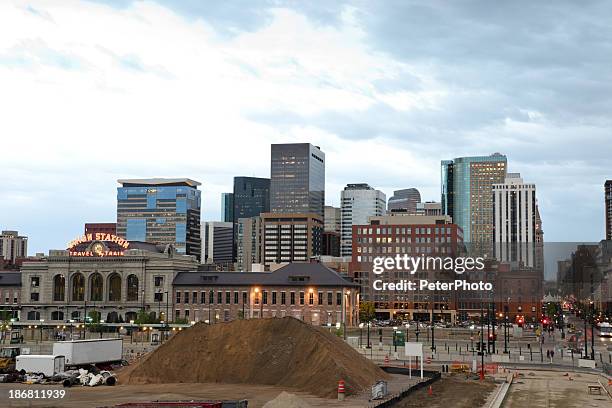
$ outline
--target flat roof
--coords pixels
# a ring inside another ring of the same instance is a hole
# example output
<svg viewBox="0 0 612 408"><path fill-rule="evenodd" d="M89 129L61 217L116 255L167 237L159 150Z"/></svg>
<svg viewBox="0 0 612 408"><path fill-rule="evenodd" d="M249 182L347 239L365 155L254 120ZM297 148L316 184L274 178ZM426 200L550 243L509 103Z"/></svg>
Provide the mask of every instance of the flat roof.
<svg viewBox="0 0 612 408"><path fill-rule="evenodd" d="M187 178L150 178L146 179L118 179L117 182L125 187L144 187L149 186L178 185L182 185L192 187L196 187L201 185L201 183L197 181Z"/></svg>
<svg viewBox="0 0 612 408"><path fill-rule="evenodd" d="M21 273L19 272L0 272L0 286L21 286Z"/></svg>

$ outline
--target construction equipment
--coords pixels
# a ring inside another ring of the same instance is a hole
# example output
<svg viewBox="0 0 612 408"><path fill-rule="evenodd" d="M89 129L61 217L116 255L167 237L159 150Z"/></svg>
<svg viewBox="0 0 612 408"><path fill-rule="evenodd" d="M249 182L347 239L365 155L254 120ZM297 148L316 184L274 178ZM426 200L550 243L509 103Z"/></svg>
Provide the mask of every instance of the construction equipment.
<svg viewBox="0 0 612 408"><path fill-rule="evenodd" d="M21 351L20 347L4 347L0 349L0 373L8 373L14 371L16 366L16 357L20 355Z"/></svg>

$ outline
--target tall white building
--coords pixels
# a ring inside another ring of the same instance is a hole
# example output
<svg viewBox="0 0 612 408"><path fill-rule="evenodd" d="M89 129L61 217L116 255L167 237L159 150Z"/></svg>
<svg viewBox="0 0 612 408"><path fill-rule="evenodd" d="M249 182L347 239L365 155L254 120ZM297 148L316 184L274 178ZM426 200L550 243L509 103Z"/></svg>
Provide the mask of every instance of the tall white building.
<svg viewBox="0 0 612 408"><path fill-rule="evenodd" d="M535 184L524 183L519 173L508 173L503 184L493 184L493 231L496 257L501 261L521 264L528 267L533 267L535 263L535 246L539 226Z"/></svg>
<svg viewBox="0 0 612 408"><path fill-rule="evenodd" d="M27 258L27 246L28 238L25 236L19 236L18 231L3 231L0 235L0 256L10 263L15 263L16 259L21 258Z"/></svg>
<svg viewBox="0 0 612 408"><path fill-rule="evenodd" d="M375 189L364 183L358 184L348 184L341 193L341 256L352 256L352 225L368 225L368 217L375 216L381 216L385 214L386 202L386 195L381 191Z"/></svg>

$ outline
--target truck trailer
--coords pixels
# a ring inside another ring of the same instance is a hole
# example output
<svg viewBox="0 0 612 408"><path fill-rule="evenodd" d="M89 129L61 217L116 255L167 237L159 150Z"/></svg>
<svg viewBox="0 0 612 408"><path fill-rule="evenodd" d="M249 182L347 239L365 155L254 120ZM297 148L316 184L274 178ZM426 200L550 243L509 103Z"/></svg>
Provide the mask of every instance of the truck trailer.
<svg viewBox="0 0 612 408"><path fill-rule="evenodd" d="M51 377L56 374L61 373L65 371L65 359L63 355L20 355L16 357L16 370L19 371L23 370L27 373L42 374L46 377Z"/></svg>
<svg viewBox="0 0 612 408"><path fill-rule="evenodd" d="M122 339L89 339L87 340L76 340L55 342L53 345L53 355L65 355L65 362L67 366L74 366L101 363L108 363L121 361L123 354L123 343Z"/></svg>

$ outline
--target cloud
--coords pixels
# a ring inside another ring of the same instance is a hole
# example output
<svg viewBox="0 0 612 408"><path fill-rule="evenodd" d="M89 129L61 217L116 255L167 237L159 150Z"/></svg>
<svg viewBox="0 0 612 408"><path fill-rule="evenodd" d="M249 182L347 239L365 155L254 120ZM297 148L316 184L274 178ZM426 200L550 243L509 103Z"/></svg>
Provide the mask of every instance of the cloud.
<svg viewBox="0 0 612 408"><path fill-rule="evenodd" d="M81 231L84 221L114 221L116 178L183 175L203 182L203 219L219 219L220 193L231 189L232 178L238 175L269 176L270 142L308 141L322 146L327 158L327 202L338 205L340 190L349 182L367 182L391 195L393 188L419 187L425 200L439 198L439 160L501 151L509 156L510 169L537 183L547 240L598 240L603 234L602 183L609 169L611 89L612 36L606 20L610 6L607 2L537 4L524 1L492 5L487 2L307 2L272 0L251 2L85 1L68 0L59 2L32 1L25 7L19 2L0 3L0 130L3 154L0 196L0 226L29 233L32 250L56 249Z"/></svg>

